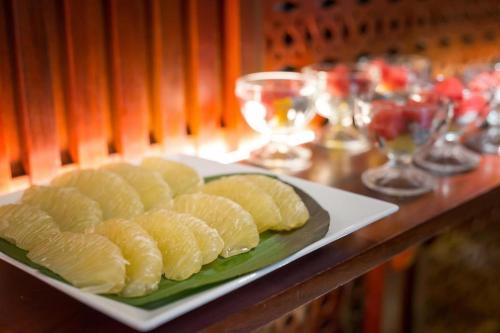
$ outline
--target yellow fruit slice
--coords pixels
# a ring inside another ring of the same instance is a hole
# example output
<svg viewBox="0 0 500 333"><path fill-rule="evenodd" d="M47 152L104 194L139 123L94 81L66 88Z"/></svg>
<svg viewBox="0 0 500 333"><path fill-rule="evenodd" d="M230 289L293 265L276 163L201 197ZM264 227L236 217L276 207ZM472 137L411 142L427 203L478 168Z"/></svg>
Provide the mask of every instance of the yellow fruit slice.
<svg viewBox="0 0 500 333"><path fill-rule="evenodd" d="M241 176L228 176L212 181L206 184L202 187L202 191L206 193L225 197L237 203L251 214L257 226L259 233L263 232L276 225L280 224L282 219L279 208L273 200L271 196L249 181Z"/></svg>
<svg viewBox="0 0 500 333"><path fill-rule="evenodd" d="M83 169L66 173L57 177L52 181L51 185L62 187L75 187L88 197L98 202L102 210L104 219L117 218L130 218L143 212L144 207L137 192L124 180L115 174L107 171L87 169Z"/></svg>
<svg viewBox="0 0 500 333"><path fill-rule="evenodd" d="M133 221L137 223L146 230L157 243L163 257L163 268L166 278L173 280L183 280L200 271L202 264L202 256L195 237L190 229L181 222L177 213L163 209L159 209L145 213L134 218Z"/></svg>
<svg viewBox="0 0 500 333"><path fill-rule="evenodd" d="M182 195L174 199L174 209L179 212L188 213L204 221L211 227L217 230L224 242L224 246L220 256L228 257L242 253L247 252L258 245L259 241L259 235L255 224L251 215L240 206L234 202L226 198L202 193L190 194Z"/></svg>
<svg viewBox="0 0 500 333"><path fill-rule="evenodd" d="M125 269L126 261L123 257L119 248L109 240L101 235L93 234L87 234L63 232L58 235L34 247L28 254L28 258L34 262L47 268L56 273L75 286L93 293L117 293L121 291L125 284Z"/></svg>
<svg viewBox="0 0 500 333"><path fill-rule="evenodd" d="M262 175L246 175L242 177L254 183L260 189L269 194L277 205L279 207L282 219L280 223L271 227L272 230L289 230L300 227L306 223L309 218L309 213L305 205L301 199L297 194L292 187L276 179Z"/></svg>
<svg viewBox="0 0 500 333"><path fill-rule="evenodd" d="M159 172L165 181L169 184L174 196L174 197L180 194L197 192L203 184L203 180L197 172L197 171L182 163L155 157L147 158L142 162L142 166L150 170Z"/></svg>
<svg viewBox="0 0 500 333"><path fill-rule="evenodd" d="M120 248L124 258L129 263L126 267L126 286L120 293L126 297L133 297L142 296L156 290L162 274L163 268L162 256L161 253L152 237L141 227L137 223L121 219L112 219L99 224L96 228L96 233L106 237Z"/></svg>
<svg viewBox="0 0 500 333"><path fill-rule="evenodd" d="M218 232L201 219L195 217L190 214L178 213L178 220L189 228L193 232L202 255L202 264L205 265L215 260L223 249L224 243Z"/></svg>
<svg viewBox="0 0 500 333"><path fill-rule="evenodd" d="M0 237L5 239L22 249L26 250L30 250L38 244L42 244L60 233L59 229L53 218L39 208L28 204L8 204L0 207L0 227Z"/></svg>
<svg viewBox="0 0 500 333"><path fill-rule="evenodd" d="M115 173L121 177L136 190L140 197L146 211L155 208L170 208L172 204L172 192L169 186L159 173L150 170L145 168L124 163L115 163L104 166L102 169Z"/></svg>
<svg viewBox="0 0 500 333"><path fill-rule="evenodd" d="M50 215L58 225L62 231L83 232L92 230L94 226L102 221L102 212L99 204L95 201L84 195L77 188L42 186L32 186L24 192L22 199L23 202L37 206Z"/></svg>

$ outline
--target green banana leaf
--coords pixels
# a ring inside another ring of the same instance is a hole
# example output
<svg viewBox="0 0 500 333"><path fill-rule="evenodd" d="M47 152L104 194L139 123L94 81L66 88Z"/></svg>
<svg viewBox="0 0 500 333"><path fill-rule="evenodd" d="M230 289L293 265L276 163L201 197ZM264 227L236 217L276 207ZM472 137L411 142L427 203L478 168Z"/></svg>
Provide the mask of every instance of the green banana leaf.
<svg viewBox="0 0 500 333"><path fill-rule="evenodd" d="M115 295L102 295L117 301L145 309L154 309L189 295L212 287L234 278L247 274L278 262L320 239L324 237L329 227L330 218L328 213L313 199L307 194L294 186L295 190L305 203L310 213L310 220L301 228L287 232L279 232L267 231L261 235L261 240L258 246L249 252L228 258L218 258L213 262L203 267L201 271L188 279L183 281L174 281L163 278L160 282L158 290L148 295L134 298L127 298ZM39 270L43 274L67 283L64 279L49 270L30 261L26 256L27 252L0 238L0 251L9 256L29 266ZM225 175L206 178L207 182Z"/></svg>

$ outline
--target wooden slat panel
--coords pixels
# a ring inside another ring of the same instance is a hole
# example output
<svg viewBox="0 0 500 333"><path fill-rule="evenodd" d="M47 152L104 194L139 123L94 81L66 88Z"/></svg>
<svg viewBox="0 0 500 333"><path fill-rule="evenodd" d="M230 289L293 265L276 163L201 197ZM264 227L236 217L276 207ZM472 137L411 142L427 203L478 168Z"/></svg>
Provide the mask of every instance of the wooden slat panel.
<svg viewBox="0 0 500 333"><path fill-rule="evenodd" d="M211 136L215 128L219 126L220 122L222 102L221 97L221 38L220 34L221 22L221 13L220 2L216 0L186 0L188 19L188 65L187 69L188 81L187 99L188 103L188 122L191 133L204 139Z"/></svg>
<svg viewBox="0 0 500 333"><path fill-rule="evenodd" d="M12 40L9 32L9 28L11 24L10 16L7 12L8 4L6 0L0 0L0 102L0 112L2 119L2 125L0 129L5 148L5 151L0 155L0 159L7 158L7 163L11 161L16 162L20 160L20 144L19 140L15 106L14 77L14 67L12 49Z"/></svg>
<svg viewBox="0 0 500 333"><path fill-rule="evenodd" d="M151 126L155 140L169 147L169 141L174 145L177 140L185 136L186 132L186 119L185 110L186 106L185 95L185 52L184 39L182 33L183 27L182 23L183 19L182 0L173 0L169 1L153 0L151 4L152 22L152 53L153 99L152 122Z"/></svg>
<svg viewBox="0 0 500 333"><path fill-rule="evenodd" d="M32 181L37 181L45 179L53 175L60 165L60 156L58 147L56 122L52 92L52 85L50 64L46 31L43 17L41 13L43 5L42 1L32 0L12 1L14 28L17 78L19 91L18 107L21 123L23 147L23 157L25 168L29 173Z"/></svg>
<svg viewBox="0 0 500 333"><path fill-rule="evenodd" d="M110 17L111 54L113 103L113 123L115 131L115 142L117 150L127 157L134 157L140 155L146 148L149 142L148 122L150 105L149 100L147 50L146 9L147 2L140 0L111 0L109 9Z"/></svg>
<svg viewBox="0 0 500 333"><path fill-rule="evenodd" d="M91 165L104 159L107 155L106 120L109 116L109 101L106 56L106 48L103 1L99 0L73 0L64 2L65 26L68 63L68 127L71 128L70 135L70 152L73 159L81 165Z"/></svg>

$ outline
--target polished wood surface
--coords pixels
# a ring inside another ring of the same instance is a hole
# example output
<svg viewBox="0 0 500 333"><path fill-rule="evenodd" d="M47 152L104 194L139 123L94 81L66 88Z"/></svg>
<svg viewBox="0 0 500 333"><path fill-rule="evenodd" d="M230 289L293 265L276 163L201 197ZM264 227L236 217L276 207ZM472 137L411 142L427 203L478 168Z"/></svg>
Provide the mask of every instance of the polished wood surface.
<svg viewBox="0 0 500 333"><path fill-rule="evenodd" d="M170 322L157 329L156 332L189 332L197 330L205 330L210 332L233 331L246 331L257 328L377 267L402 251L462 223L474 223L474 219L500 215L500 157L485 156L477 170L456 176L439 178L439 187L435 192L411 199L399 199L381 196L365 188L360 181L360 175L366 168L383 163L385 159L375 151L355 156L313 147L313 167L297 176L400 204L400 210L393 215L318 250L246 286ZM101 332L131 332L134 331L70 298L5 263L0 263L0 331L15 332L82 332L86 331Z"/></svg>

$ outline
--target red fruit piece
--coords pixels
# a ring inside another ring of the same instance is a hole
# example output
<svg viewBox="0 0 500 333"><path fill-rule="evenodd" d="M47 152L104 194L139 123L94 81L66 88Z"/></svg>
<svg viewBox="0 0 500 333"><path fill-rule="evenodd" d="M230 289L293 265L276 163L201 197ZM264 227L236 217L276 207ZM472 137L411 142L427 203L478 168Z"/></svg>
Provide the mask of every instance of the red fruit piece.
<svg viewBox="0 0 500 333"><path fill-rule="evenodd" d="M451 77L439 82L435 86L435 92L442 97L444 97L452 100L457 101L461 100L464 88L463 84L457 77Z"/></svg>
<svg viewBox="0 0 500 333"><path fill-rule="evenodd" d="M493 71L492 75L495 81L495 85L496 83L497 88L500 87L500 69L497 69Z"/></svg>
<svg viewBox="0 0 500 333"><path fill-rule="evenodd" d="M408 69L403 66L384 66L382 69L382 81L387 88L391 90L400 90L404 88L407 84L408 80Z"/></svg>
<svg viewBox="0 0 500 333"><path fill-rule="evenodd" d="M353 90L353 93L356 95L366 94L372 91L373 88L372 83L369 76L367 72L359 72L361 73L356 73L352 78L352 82L351 82Z"/></svg>
<svg viewBox="0 0 500 333"><path fill-rule="evenodd" d="M371 106L374 108L374 112L372 120L369 126L369 130L373 131L377 135L389 141L394 139L407 131L406 122L402 110L395 104L388 102L379 102Z"/></svg>
<svg viewBox="0 0 500 333"><path fill-rule="evenodd" d="M423 128L428 129L431 127L432 123L437 111L437 105L433 103L409 101L406 106L403 107L403 113L405 120L409 123L416 123Z"/></svg>
<svg viewBox="0 0 500 333"><path fill-rule="evenodd" d="M282 90L263 90L261 96L261 102L267 107L272 107L277 100L283 100L291 97L292 94L290 90L284 89Z"/></svg>
<svg viewBox="0 0 500 333"><path fill-rule="evenodd" d="M474 77L470 82L469 85L470 90L480 92L486 92L490 90L495 87L497 83L493 73L485 72L483 72Z"/></svg>
<svg viewBox="0 0 500 333"><path fill-rule="evenodd" d="M367 72L369 76L371 79L376 81L381 80L382 74L382 73L387 66L388 68L388 66L383 59L375 59L366 64L364 68Z"/></svg>
<svg viewBox="0 0 500 333"><path fill-rule="evenodd" d="M347 66L343 65L339 65L330 70L327 74L327 84L329 92L334 96L343 97L348 96L349 92L349 70Z"/></svg>
<svg viewBox="0 0 500 333"><path fill-rule="evenodd" d="M478 117L482 118L486 117L489 111L488 105L488 101L486 99L482 94L473 92L459 103L457 105L455 109L454 116L455 119L461 118L467 115L471 115L471 119L474 119Z"/></svg>

